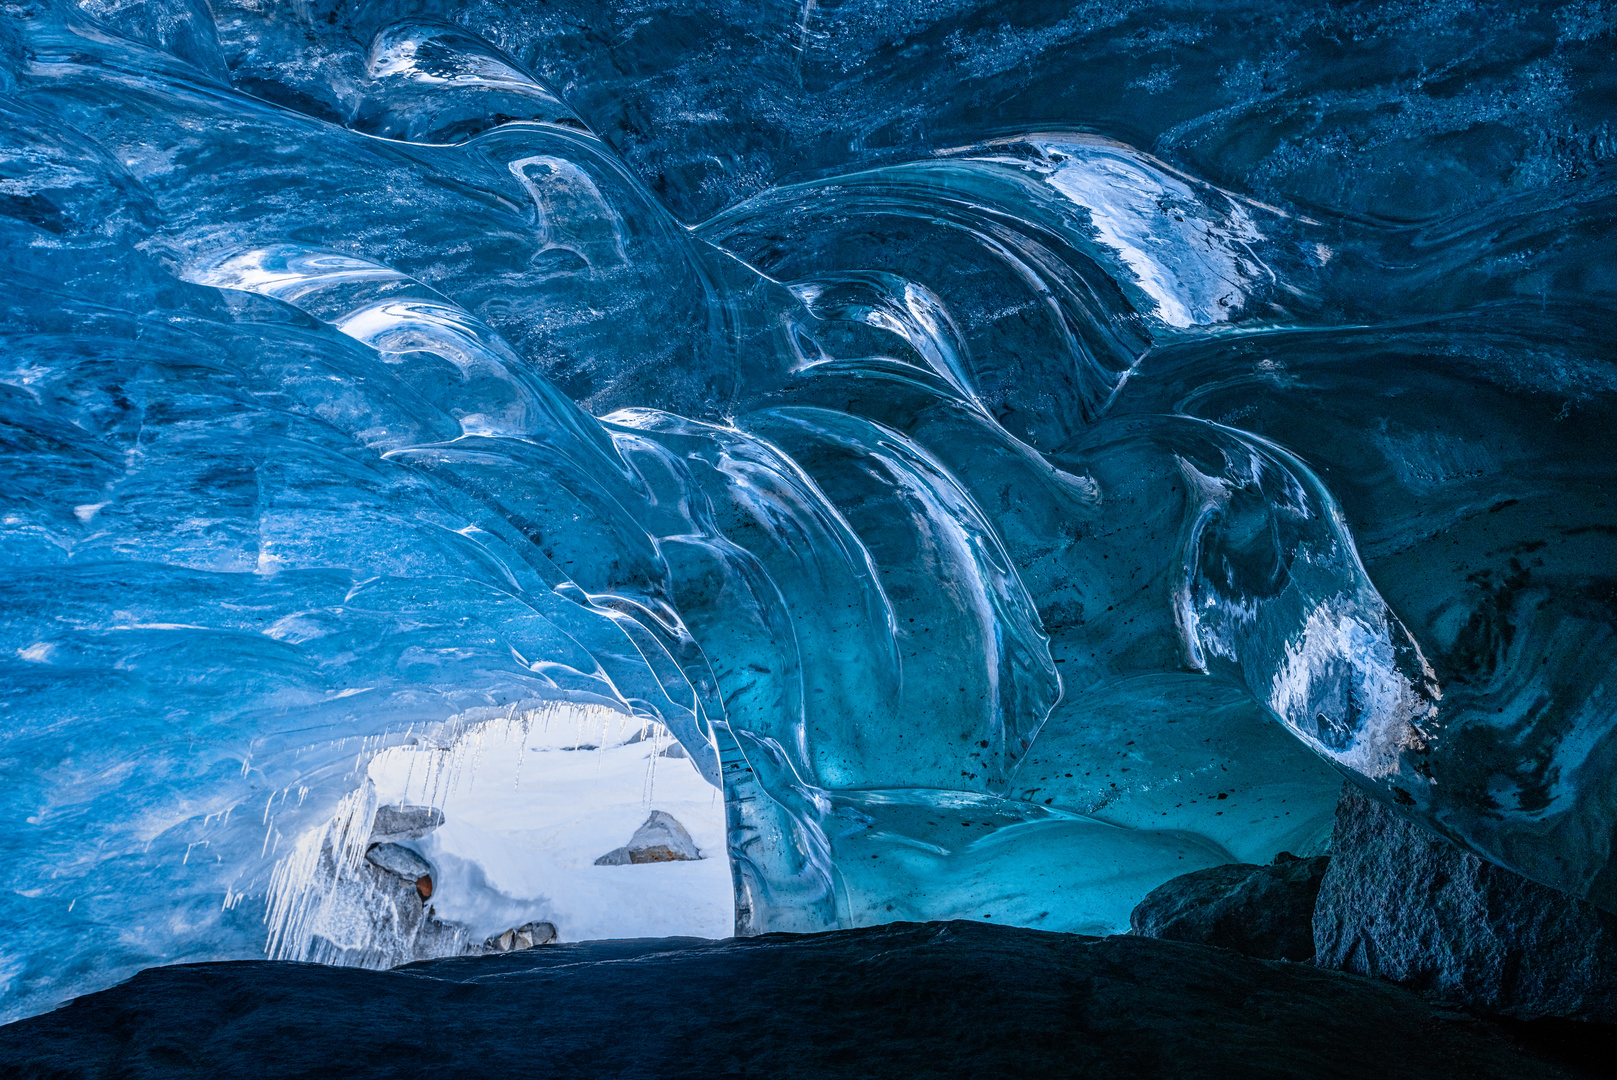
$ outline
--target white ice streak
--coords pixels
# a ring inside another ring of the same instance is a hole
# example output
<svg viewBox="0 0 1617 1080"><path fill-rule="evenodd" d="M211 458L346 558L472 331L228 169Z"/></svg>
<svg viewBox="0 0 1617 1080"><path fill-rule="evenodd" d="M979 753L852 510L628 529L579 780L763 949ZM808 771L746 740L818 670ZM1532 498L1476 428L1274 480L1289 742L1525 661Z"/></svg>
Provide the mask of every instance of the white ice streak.
<svg viewBox="0 0 1617 1080"><path fill-rule="evenodd" d="M1253 269L1260 266L1249 247L1264 238L1242 204L1228 199L1216 215L1196 189L1151 162L1145 155L1120 145L1098 140L1035 144L1058 165L1046 175L1050 185L1087 210L1100 244L1115 251L1139 287L1157 303L1156 317L1178 329L1226 322L1242 308L1256 278Z"/></svg>
<svg viewBox="0 0 1617 1080"><path fill-rule="evenodd" d="M1320 604L1311 613L1300 636L1285 643L1283 657L1275 673L1269 696L1269 707L1286 722L1288 728L1320 754L1366 776L1379 780L1399 774L1401 753L1420 742L1414 723L1427 704L1396 666L1394 646L1386 625L1371 628L1349 613L1334 610L1330 604ZM1360 721L1345 746L1329 747L1317 737L1313 720L1314 700L1320 673L1344 668L1350 673L1350 691Z"/></svg>
<svg viewBox="0 0 1617 1080"><path fill-rule="evenodd" d="M484 88L539 89L532 77L503 60L491 51L445 48L442 39L453 41L460 36L450 29L406 21L381 32L374 41L367 59L367 73L372 79L403 78L426 84L460 84Z"/></svg>

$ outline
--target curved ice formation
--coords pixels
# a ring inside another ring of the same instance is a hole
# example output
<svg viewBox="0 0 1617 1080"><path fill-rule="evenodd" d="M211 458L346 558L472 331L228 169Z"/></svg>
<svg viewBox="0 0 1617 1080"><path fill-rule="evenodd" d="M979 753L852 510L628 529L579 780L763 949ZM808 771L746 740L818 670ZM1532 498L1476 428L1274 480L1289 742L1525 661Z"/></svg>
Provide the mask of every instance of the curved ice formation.
<svg viewBox="0 0 1617 1080"><path fill-rule="evenodd" d="M1612 140L1595 87L1614 35L1608 17L1574 5L1479 27L1485 58L1390 5L1349 14L1286 4L1144 6L1103 16L1057 5L572 5L30 0L0 10L0 574L7 871L0 993L15 1017L154 963L262 954L312 955L322 859L338 878L369 836L367 765L379 752L568 704L665 725L724 796L738 933L956 916L1106 933L1160 881L1197 867L1319 849L1342 774L1492 860L1608 907L1617 905L1611 465Z"/></svg>

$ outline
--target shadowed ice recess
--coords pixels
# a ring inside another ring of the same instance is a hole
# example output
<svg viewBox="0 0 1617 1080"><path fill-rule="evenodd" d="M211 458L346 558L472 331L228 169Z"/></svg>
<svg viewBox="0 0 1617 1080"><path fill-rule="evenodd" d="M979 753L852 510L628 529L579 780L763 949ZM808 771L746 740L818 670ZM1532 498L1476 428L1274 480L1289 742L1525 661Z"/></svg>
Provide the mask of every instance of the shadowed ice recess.
<svg viewBox="0 0 1617 1080"><path fill-rule="evenodd" d="M722 798L737 934L961 917L1088 934L1121 931L1144 893L1181 872L1323 850L1342 776L1487 859L1617 911L1617 716L1605 681L1615 668L1612 159L1609 15L1576 4L1522 7L1480 47L1419 6L1153 5L665 4L30 0L0 5L0 753L5 765L0 1020L31 1014L157 963L256 956L396 962L382 926L317 940L371 836L379 783L416 749L529 748L536 717L668 733ZM453 870L436 902L477 939L521 917L447 844L423 849ZM599 769L687 769L613 736Z"/></svg>

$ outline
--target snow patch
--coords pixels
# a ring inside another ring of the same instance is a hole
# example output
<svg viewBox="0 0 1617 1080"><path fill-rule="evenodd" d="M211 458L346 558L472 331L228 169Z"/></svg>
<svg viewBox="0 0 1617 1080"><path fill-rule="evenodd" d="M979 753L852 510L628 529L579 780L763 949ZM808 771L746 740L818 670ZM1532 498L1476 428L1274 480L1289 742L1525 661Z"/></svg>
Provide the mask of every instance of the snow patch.
<svg viewBox="0 0 1617 1080"><path fill-rule="evenodd" d="M433 905L438 918L467 928L471 939L480 940L533 920L553 922L562 941L674 935L720 938L733 934L735 905L726 849L724 799L685 758L662 756L674 744L662 726L605 707L563 704L481 724L447 746L399 746L377 754L368 770L381 802L437 806L445 813L444 825L411 845L435 867ZM593 860L626 843L653 809L669 813L685 826L704 857L699 861L596 867Z"/></svg>

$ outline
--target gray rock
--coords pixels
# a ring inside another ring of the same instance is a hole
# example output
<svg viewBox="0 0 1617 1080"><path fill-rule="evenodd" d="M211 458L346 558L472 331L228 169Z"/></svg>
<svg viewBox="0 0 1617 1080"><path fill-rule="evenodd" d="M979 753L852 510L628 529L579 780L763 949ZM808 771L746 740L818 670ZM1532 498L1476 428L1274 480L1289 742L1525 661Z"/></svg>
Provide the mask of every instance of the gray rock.
<svg viewBox="0 0 1617 1080"><path fill-rule="evenodd" d="M431 865L416 852L394 843L373 844L367 852L366 857L371 863L408 881L413 884L423 877L431 875Z"/></svg>
<svg viewBox="0 0 1617 1080"><path fill-rule="evenodd" d="M485 949L494 952L508 952L519 951L541 945L553 943L557 940L557 931L555 925L546 921L533 921L490 938L485 943Z"/></svg>
<svg viewBox="0 0 1617 1080"><path fill-rule="evenodd" d="M1347 785L1338 807L1329 868L1320 890L1314 918L1317 965L1381 978L1486 1012L1525 1020L1549 1017L1608 1022L1617 1021L1617 916L1486 862L1398 816L1392 809Z"/></svg>
<svg viewBox="0 0 1617 1080"><path fill-rule="evenodd" d="M1329 861L1328 857L1300 858L1282 852L1270 866L1240 863L1214 867L1177 877L1152 891L1130 914L1131 931L1134 935L1227 948L1263 959L1304 961L1314 956L1313 917L1316 898Z"/></svg>
<svg viewBox="0 0 1617 1080"><path fill-rule="evenodd" d="M373 820L370 841L374 843L390 843L421 838L441 825L444 819L442 811L437 808L402 804L377 807Z"/></svg>
<svg viewBox="0 0 1617 1080"><path fill-rule="evenodd" d="M668 737L667 730L660 725L648 723L626 739L622 745L632 745L655 738Z"/></svg>
<svg viewBox="0 0 1617 1080"><path fill-rule="evenodd" d="M598 858L594 865L618 865L697 860L702 857L688 832L673 816L661 811L653 811L646 821L634 834L628 844Z"/></svg>

